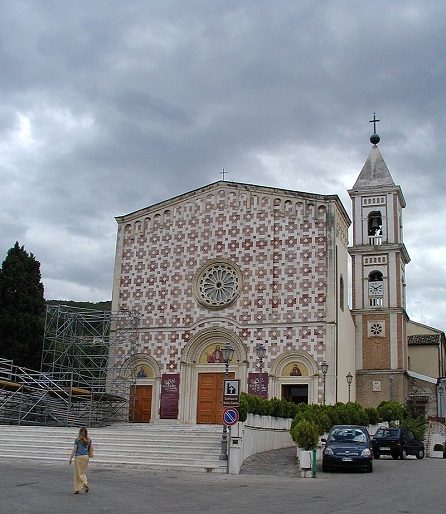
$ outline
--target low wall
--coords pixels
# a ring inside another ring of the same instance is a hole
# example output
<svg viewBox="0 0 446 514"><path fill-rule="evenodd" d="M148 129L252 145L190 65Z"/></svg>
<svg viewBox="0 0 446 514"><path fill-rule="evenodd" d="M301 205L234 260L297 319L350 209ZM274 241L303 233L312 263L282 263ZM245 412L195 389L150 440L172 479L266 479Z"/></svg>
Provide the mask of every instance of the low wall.
<svg viewBox="0 0 446 514"><path fill-rule="evenodd" d="M239 474L242 465L245 459L254 454L287 447L295 446L290 434L291 418L277 418L269 416L263 416L248 414L246 421L238 423L231 428L229 440L229 459L228 468L230 474Z"/></svg>
<svg viewBox="0 0 446 514"><path fill-rule="evenodd" d="M239 474L242 465L245 459L254 454L287 447L296 446L291 437L290 430L292 418L279 418L268 416L263 416L248 414L245 422L239 422L231 428L229 439L229 457L228 468L230 474ZM373 435L380 426L386 426L387 422L376 425L368 425L369 435ZM323 444L320 442L317 453L317 459L320 460ZM296 448L296 456L298 457L300 451ZM327 437L326 433L321 437Z"/></svg>

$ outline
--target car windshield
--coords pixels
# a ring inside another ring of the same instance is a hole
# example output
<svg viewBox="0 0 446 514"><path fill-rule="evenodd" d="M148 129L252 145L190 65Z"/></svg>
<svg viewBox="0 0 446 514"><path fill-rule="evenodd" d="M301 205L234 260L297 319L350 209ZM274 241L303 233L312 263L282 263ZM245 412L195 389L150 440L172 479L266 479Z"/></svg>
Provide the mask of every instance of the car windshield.
<svg viewBox="0 0 446 514"><path fill-rule="evenodd" d="M375 435L375 438L397 438L398 436L398 429L383 428L379 428Z"/></svg>
<svg viewBox="0 0 446 514"><path fill-rule="evenodd" d="M360 429L344 428L337 429L333 429L331 433L329 438L329 442L337 442L362 443L366 442L366 436L364 432Z"/></svg>

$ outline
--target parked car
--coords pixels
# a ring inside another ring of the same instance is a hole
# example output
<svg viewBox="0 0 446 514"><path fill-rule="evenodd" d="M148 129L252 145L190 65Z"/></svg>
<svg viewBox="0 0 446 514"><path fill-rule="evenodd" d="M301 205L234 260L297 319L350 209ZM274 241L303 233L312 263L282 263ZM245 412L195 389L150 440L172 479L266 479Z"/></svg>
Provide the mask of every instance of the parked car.
<svg viewBox="0 0 446 514"><path fill-rule="evenodd" d="M348 469L355 468L362 468L369 472L373 472L373 453L370 436L367 430L364 426L352 425L335 425L331 429L326 439L321 440L326 443L322 456L322 470L325 471L336 468L344 468Z"/></svg>
<svg viewBox="0 0 446 514"><path fill-rule="evenodd" d="M391 455L393 459L405 459L409 455L415 455L417 459L421 459L425 456L424 443L416 437L412 430L405 428L394 428L380 427L374 435L372 439L372 445L375 459L379 459L381 455Z"/></svg>

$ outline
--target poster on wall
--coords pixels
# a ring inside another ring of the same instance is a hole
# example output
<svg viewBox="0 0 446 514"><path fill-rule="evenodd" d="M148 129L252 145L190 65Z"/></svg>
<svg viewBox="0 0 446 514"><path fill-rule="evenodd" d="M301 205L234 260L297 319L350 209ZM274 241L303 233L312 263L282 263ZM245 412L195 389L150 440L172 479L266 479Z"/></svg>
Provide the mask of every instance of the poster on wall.
<svg viewBox="0 0 446 514"><path fill-rule="evenodd" d="M248 373L248 393L255 396L259 396L263 398L268 398L268 373Z"/></svg>
<svg viewBox="0 0 446 514"><path fill-rule="evenodd" d="M160 416L160 419L177 419L178 417L179 394L180 374L163 374L161 382Z"/></svg>

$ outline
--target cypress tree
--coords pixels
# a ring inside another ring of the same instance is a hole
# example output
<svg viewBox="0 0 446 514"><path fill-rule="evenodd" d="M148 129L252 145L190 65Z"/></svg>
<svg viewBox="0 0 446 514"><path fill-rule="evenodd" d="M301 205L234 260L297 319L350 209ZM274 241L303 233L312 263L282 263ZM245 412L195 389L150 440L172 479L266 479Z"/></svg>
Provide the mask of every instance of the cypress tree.
<svg viewBox="0 0 446 514"><path fill-rule="evenodd" d="M33 254L28 252L16 242L14 246L9 250L0 270L0 357L13 360L16 365L37 370L40 369L44 332L45 314L44 288L41 281L40 262L36 260Z"/></svg>

